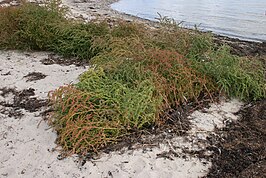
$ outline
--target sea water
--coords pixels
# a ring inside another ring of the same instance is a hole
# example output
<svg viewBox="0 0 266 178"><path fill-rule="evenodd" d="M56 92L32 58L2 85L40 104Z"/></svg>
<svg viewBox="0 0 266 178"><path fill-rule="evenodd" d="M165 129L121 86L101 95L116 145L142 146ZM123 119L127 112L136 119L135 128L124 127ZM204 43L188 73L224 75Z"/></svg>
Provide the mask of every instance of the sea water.
<svg viewBox="0 0 266 178"><path fill-rule="evenodd" d="M217 34L248 40L257 41L262 41L266 42L266 0L121 0L116 3L112 4L112 8L118 11L128 14L151 20L155 20L159 17L158 12L162 16L166 16L174 19L178 22L182 22L182 26L188 28L192 28L196 26L199 29L203 31L211 31Z"/></svg>

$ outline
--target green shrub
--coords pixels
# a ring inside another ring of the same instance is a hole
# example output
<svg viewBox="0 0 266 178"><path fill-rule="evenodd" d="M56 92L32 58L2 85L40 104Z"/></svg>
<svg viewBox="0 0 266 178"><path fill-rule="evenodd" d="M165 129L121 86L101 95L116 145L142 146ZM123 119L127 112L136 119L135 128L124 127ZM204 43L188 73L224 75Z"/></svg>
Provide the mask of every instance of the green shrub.
<svg viewBox="0 0 266 178"><path fill-rule="evenodd" d="M1 8L1 13L0 22L1 26L7 27L3 30L11 31L12 33L6 35L6 40L4 41L0 40L0 43L2 47L17 49L47 50L52 43L54 38L56 38L55 32L57 31L57 27L62 23L67 23L67 20L64 18L65 10L64 8L58 8L59 2L57 1L52 1L51 3L44 6L40 6L29 3L23 3L23 5L17 7L13 7ZM14 25L11 24L16 24L15 28L11 29ZM3 19L9 19L7 20Z"/></svg>
<svg viewBox="0 0 266 178"><path fill-rule="evenodd" d="M112 30L112 36L116 37L120 37L123 38L133 36L144 37L145 32L145 28L144 25L142 25L135 23L133 23L121 21L119 23L115 25L115 26Z"/></svg>
<svg viewBox="0 0 266 178"><path fill-rule="evenodd" d="M186 102L197 101L200 95L211 96L215 89L215 85L209 77L199 72L192 67L191 61L186 58L175 51L158 49L151 44L147 44L143 43L141 38L136 37L127 37L122 40L115 38L110 42L110 49L107 53L102 53L94 58L93 58L92 62L98 66L100 66L110 75L116 78L120 78L124 83L133 84L131 77L136 81L146 80L144 78L150 77L154 84L158 95L164 99L163 110L176 107L181 104L185 104ZM133 70L135 66L138 66L138 71Z"/></svg>
<svg viewBox="0 0 266 178"><path fill-rule="evenodd" d="M50 98L53 104L54 109L56 109L51 123L58 134L57 143L61 145L66 153L71 154L77 153L80 154L85 154L91 151L96 152L100 149L104 147L108 144L116 142L118 137L122 135L124 129L119 122L115 122L112 120L108 120L108 118L102 118L99 120L100 115L108 115L113 116L113 111L105 107L105 104L100 102L101 98L94 102L92 101L96 100L90 93L84 92L77 89L72 86L64 86L66 87L61 87L50 94Z"/></svg>
<svg viewBox="0 0 266 178"><path fill-rule="evenodd" d="M65 24L67 25L61 24L61 25L55 33L56 38L54 38L52 43L53 44L49 45L49 49L62 55L68 57L76 57L80 59L90 59L98 54L100 51L104 49L106 45L103 43L103 39L99 38L104 35L108 34L108 29L105 24L79 24L74 23L72 24Z"/></svg>
<svg viewBox="0 0 266 178"><path fill-rule="evenodd" d="M155 124L158 117L158 107L161 103L160 99L154 97L155 89L151 82L148 79L135 83L135 85L130 87L125 84L123 84L119 78L109 78L101 68L90 69L80 77L80 82L76 84L76 87L62 87L52 93L50 97L56 111L52 123L59 136L58 143L63 146L64 149L73 153L82 153L86 154L89 151L97 152L100 148L103 148L106 144L115 142L125 134L129 134L131 130L140 130L144 128Z"/></svg>
<svg viewBox="0 0 266 178"><path fill-rule="evenodd" d="M109 29L106 23L93 23L83 24L80 22L76 22L65 19L65 16L67 9L60 5L60 1L54 0L44 6L40 6L29 3L25 3L21 6L17 7L0 8L1 15L0 20L0 25L6 28L0 30L1 39L0 42L0 47L3 49L15 49L38 50L46 50L53 51L67 57L77 57L80 59L89 59L98 54L101 50L105 48L104 37L109 35Z"/></svg>
<svg viewBox="0 0 266 178"><path fill-rule="evenodd" d="M143 64L147 70L151 71L154 78L154 82L156 86L157 90L164 99L166 109L170 108L174 109L182 104L185 104L189 102L193 102L198 101L199 95L205 95L211 97L215 86L208 76L200 73L196 70L192 68L189 60L185 58L181 55L176 52L165 50L152 50L147 53L147 57L143 60Z"/></svg>
<svg viewBox="0 0 266 178"><path fill-rule="evenodd" d="M212 49L214 45L212 40L212 36L211 33L203 33L198 31L197 29L193 30L189 30L182 28L178 26L183 23L181 23L177 24L173 19L166 17L162 17L161 14L159 19L161 27L159 29L155 30L150 30L149 33L153 32L152 33L152 35L144 35L149 37L151 39L144 39L147 40L151 40L152 43L160 49L167 50L175 51L184 56L187 58L198 58L205 54L208 51Z"/></svg>
<svg viewBox="0 0 266 178"><path fill-rule="evenodd" d="M123 79L119 78L115 78L115 76L108 77L101 68L94 70L90 70L84 73L80 78L80 82L76 85L78 89L91 93L93 97L98 99L102 99L101 103L105 103L107 108L108 105L114 112L117 108L116 116L110 117L110 115L102 116L98 119L106 118L115 119L120 122L125 128L141 128L146 125L153 124L155 123L158 101L154 96L155 89L152 83L149 79L142 80L137 81L134 86L123 83ZM129 83L135 80L131 78L132 81L126 81Z"/></svg>
<svg viewBox="0 0 266 178"><path fill-rule="evenodd" d="M16 42L14 39L15 34L18 29L18 24L16 20L14 19L16 19L18 15L18 11L16 7L2 8L0 6L0 28L1 26L0 33L0 48L4 49L5 48L9 48L13 46L15 46Z"/></svg>
<svg viewBox="0 0 266 178"><path fill-rule="evenodd" d="M259 60L252 59L242 58L231 55L229 51L230 51L228 47L224 46L218 50L213 52L209 54L208 58L204 58L204 61L197 63L197 67L201 68L201 73L205 74L211 77L215 80L218 85L220 90L223 91L230 96L239 98L243 100L255 100L265 98L266 94L266 89L265 70Z"/></svg>

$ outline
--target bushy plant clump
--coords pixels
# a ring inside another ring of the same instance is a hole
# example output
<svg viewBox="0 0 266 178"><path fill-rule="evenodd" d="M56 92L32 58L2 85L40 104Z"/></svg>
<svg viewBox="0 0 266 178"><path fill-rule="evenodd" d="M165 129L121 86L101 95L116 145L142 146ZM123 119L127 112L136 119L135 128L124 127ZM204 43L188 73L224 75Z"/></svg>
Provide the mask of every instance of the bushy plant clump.
<svg viewBox="0 0 266 178"><path fill-rule="evenodd" d="M213 44L211 35L180 28L170 20L164 18L161 23L161 27L157 29L151 29L135 23L119 22L111 28L104 22L97 23L91 22L85 23L68 20L64 17L66 13L66 9L60 5L60 1L53 1L43 6L38 6L33 4L25 3L21 6L17 7L0 8L0 37L0 49L50 50L67 57L76 57L81 60L91 60L92 68L80 76L78 84L62 87L50 93L50 99L55 111L51 123L58 133L58 142L66 152L84 154L90 151L96 152L110 144L118 142L123 136L129 135L134 131L138 131L155 125L159 127L164 124L167 118L161 116L167 111L188 103L197 103L204 98L212 98L214 93L222 93L232 97L237 97L244 100L254 100L265 98L266 94L265 69L260 62L254 59L242 58L232 55L226 46L218 47Z"/></svg>
<svg viewBox="0 0 266 178"><path fill-rule="evenodd" d="M242 100L257 100L266 97L266 87L265 72L265 68L263 68L263 64L258 60L254 60L242 57L242 58L237 57L230 54L228 47L222 47L219 49L209 54L208 58L203 58L203 61L201 61L196 65L199 70L204 74L213 78L218 87L220 91L224 92L230 96L239 98Z"/></svg>
<svg viewBox="0 0 266 178"><path fill-rule="evenodd" d="M158 112L158 107L161 102L160 98L154 96L155 88L152 83L148 78L142 81L131 79L133 83L135 81L137 82L133 85L128 85L123 82L121 78L106 75L102 68L95 69L91 69L84 73L80 78L80 82L73 86L61 87L50 94L50 98L57 112L53 124L59 135L58 142L62 145L65 150L69 150L72 153L85 153L89 151L96 151L107 145L106 144L115 142L125 134L133 130L140 129L155 124Z"/></svg>
<svg viewBox="0 0 266 178"><path fill-rule="evenodd" d="M85 24L69 20L65 18L68 9L61 5L60 0L54 0L42 6L37 6L39 5L24 2L21 6L15 7L1 7L0 10L1 15L0 18L0 24L1 28L0 33L0 49L7 49L46 50L55 52L66 57L77 57L80 59L89 59L96 55L101 51L104 46L99 46L101 43L100 37L104 36L109 33L109 30L106 23L89 23Z"/></svg>
<svg viewBox="0 0 266 178"><path fill-rule="evenodd" d="M85 154L89 151L93 151L96 152L108 144L112 143L117 141L118 136L122 135L124 130L120 124L115 122L104 119L100 120L99 121L100 109L105 110L104 112L108 112L107 108L101 107L105 105L104 104L93 102L94 100L90 94L79 90L72 86L65 86L61 87L50 94L50 98L53 105L56 110L54 117L55 118L51 123L53 127L54 127L58 134L57 143L59 143L67 154L75 154L73 153ZM110 113L113 112L109 110Z"/></svg>
<svg viewBox="0 0 266 178"><path fill-rule="evenodd" d="M54 34L58 25L62 22L62 23L66 23L67 21L64 17L65 12L63 8L59 8L57 0L45 6L39 6L29 3L24 2L21 6L17 7L1 7L0 10L1 14L0 19L1 28L3 27L5 29L1 29L1 38L0 44L1 48L28 49L42 49L46 50L53 41L56 36Z"/></svg>

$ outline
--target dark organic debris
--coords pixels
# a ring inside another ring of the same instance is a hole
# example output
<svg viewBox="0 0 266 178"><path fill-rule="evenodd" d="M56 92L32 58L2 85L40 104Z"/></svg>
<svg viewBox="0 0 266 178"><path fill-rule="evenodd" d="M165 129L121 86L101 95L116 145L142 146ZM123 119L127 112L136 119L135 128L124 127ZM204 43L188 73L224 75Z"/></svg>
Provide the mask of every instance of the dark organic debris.
<svg viewBox="0 0 266 178"><path fill-rule="evenodd" d="M206 160L209 160L210 156L211 155L207 155L206 152L208 150L204 149L196 150L182 149L182 153L185 154L190 155L192 157L196 157L200 159L202 158Z"/></svg>
<svg viewBox="0 0 266 178"><path fill-rule="evenodd" d="M20 111L22 110L15 109L11 108L13 109L4 108L1 108L0 111L0 113L8 116L9 117L13 117L17 119L21 118L24 114ZM1 106L1 102L0 104Z"/></svg>
<svg viewBox="0 0 266 178"><path fill-rule="evenodd" d="M4 74L0 74L3 76L11 75L11 72L10 71Z"/></svg>
<svg viewBox="0 0 266 178"><path fill-rule="evenodd" d="M231 47L231 53L235 55L242 56L265 56L266 54L266 44L264 41L263 43L246 41L237 39L223 36L215 35L214 38L214 42L219 45L227 44L228 45Z"/></svg>
<svg viewBox="0 0 266 178"><path fill-rule="evenodd" d="M3 97L5 97L10 94L14 95L13 96L13 101L9 102L4 101L0 102L0 106L1 105L8 108L12 108L12 110L11 111L7 109L4 111L2 108L2 113L9 111L8 115L13 116L17 118L19 115L21 118L21 111L18 110L23 109L24 109L30 112L34 112L45 106L47 106L48 102L47 100L39 99L35 98L37 97L32 97L36 94L34 92L35 90L33 88L25 89L21 91L18 91L12 88L2 88L0 89L1 93L0 95Z"/></svg>
<svg viewBox="0 0 266 178"><path fill-rule="evenodd" d="M191 126L190 121L187 119L188 115L192 110L193 109L192 106L186 105L185 105L177 107L174 111L173 109L165 112L164 116L162 116L162 120L164 120L166 121L165 126L168 127L168 131L172 132L172 130L177 130L179 135L184 135L189 129L190 131ZM174 128L170 128L171 125Z"/></svg>
<svg viewBox="0 0 266 178"><path fill-rule="evenodd" d="M43 74L39 72L32 72L23 77L28 79L25 81L28 82L44 79L47 75Z"/></svg>
<svg viewBox="0 0 266 178"><path fill-rule="evenodd" d="M240 175L238 176L241 177L246 178L250 177L254 178L252 177L260 178L264 178L266 175L266 160L262 160L250 165L249 167L242 171Z"/></svg>
<svg viewBox="0 0 266 178"><path fill-rule="evenodd" d="M0 89L1 93L0 95L3 97L5 97L9 94L13 94L17 92L16 91L14 88L7 88L5 87Z"/></svg>
<svg viewBox="0 0 266 178"><path fill-rule="evenodd" d="M132 150L142 148L144 152L158 146L160 142L163 143L166 139L170 139L174 137L179 136L186 135L186 133L190 128L190 122L188 118L189 113L194 109L189 106L180 106L175 110L167 111L168 114L166 114L162 117L167 120L166 123L160 126L151 126L142 130L131 130L131 133L121 138L117 143L109 145L100 151L102 151L107 154L114 151L118 151L122 154L126 150ZM172 150L168 152L162 153L157 155L157 158L164 158L172 160L175 157L180 157L177 153ZM98 154L87 154L85 160L97 159Z"/></svg>
<svg viewBox="0 0 266 178"><path fill-rule="evenodd" d="M157 158L162 158L172 160L174 160L174 157L180 157L178 156L180 155L172 150L168 151L165 151L156 155L158 156L155 158L159 159Z"/></svg>
<svg viewBox="0 0 266 178"><path fill-rule="evenodd" d="M241 119L237 121L231 123L225 128L219 131L224 133L225 137L217 139L220 141L216 145L217 148L212 160L212 166L209 173L206 177L212 178L221 177L225 178L244 177L252 177L260 178L265 177L266 173L266 99L253 103L245 107L238 113L241 117Z"/></svg>
<svg viewBox="0 0 266 178"><path fill-rule="evenodd" d="M41 59L42 64L46 65L59 64L57 65L67 66L71 65L80 66L84 66L88 64L88 62L80 60L81 59L69 58L63 58L58 56L54 54L50 54L49 53L48 58L43 59L42 61Z"/></svg>

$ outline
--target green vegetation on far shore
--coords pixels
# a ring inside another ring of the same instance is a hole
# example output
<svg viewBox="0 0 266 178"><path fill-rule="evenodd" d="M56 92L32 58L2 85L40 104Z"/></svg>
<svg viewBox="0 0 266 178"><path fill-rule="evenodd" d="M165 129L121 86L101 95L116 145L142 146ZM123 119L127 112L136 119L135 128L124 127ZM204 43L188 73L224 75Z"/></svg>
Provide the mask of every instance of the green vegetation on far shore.
<svg viewBox="0 0 266 178"><path fill-rule="evenodd" d="M213 43L211 34L204 34L195 30L191 31L180 28L166 19L162 20L160 28L155 29L146 27L141 24L120 21L111 27L106 22L92 22L86 23L65 19L66 8L60 6L60 1L54 0L44 6L40 6L26 2L17 7L0 7L0 49L42 50L51 51L66 57L75 57L81 60L91 61L92 66L88 71L81 75L77 84L61 87L49 94L50 100L55 111L51 123L58 134L58 142L68 154L85 154L90 151L97 152L109 144L118 142L123 136L129 135L134 131L139 131L152 126L162 126L167 122L167 118L162 117L165 112L185 104L192 103L196 105L203 100L211 99L219 94L235 97L247 101L265 98L266 92L265 70L259 60L231 55L228 46L218 46Z"/></svg>

